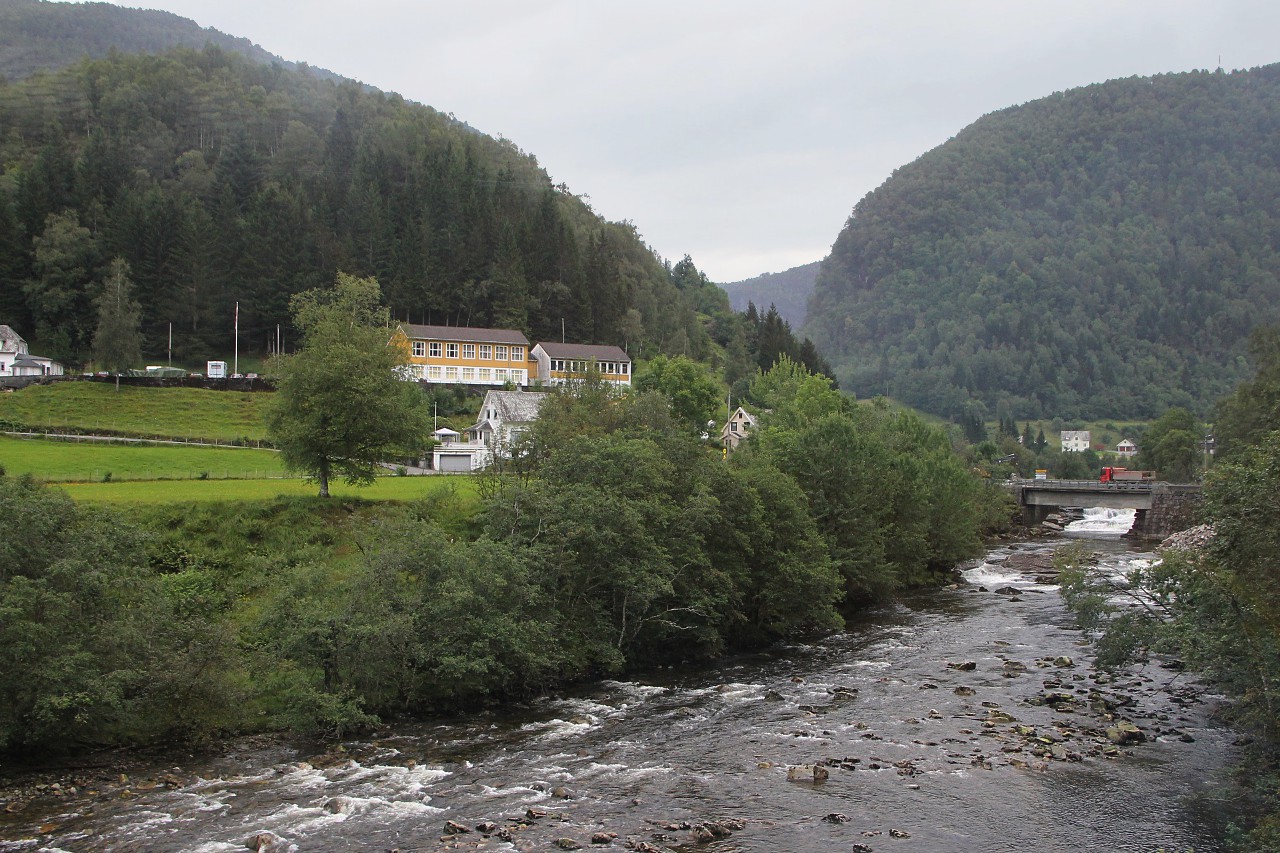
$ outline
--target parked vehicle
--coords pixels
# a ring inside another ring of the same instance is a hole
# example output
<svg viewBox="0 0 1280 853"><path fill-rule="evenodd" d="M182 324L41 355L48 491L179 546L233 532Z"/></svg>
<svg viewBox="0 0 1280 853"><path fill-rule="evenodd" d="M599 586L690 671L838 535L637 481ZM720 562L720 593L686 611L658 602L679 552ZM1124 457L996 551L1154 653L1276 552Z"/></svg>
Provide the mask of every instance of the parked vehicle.
<svg viewBox="0 0 1280 853"><path fill-rule="evenodd" d="M1099 481L1100 483L1117 482L1148 482L1157 480L1157 471L1131 470L1121 467L1103 467Z"/></svg>

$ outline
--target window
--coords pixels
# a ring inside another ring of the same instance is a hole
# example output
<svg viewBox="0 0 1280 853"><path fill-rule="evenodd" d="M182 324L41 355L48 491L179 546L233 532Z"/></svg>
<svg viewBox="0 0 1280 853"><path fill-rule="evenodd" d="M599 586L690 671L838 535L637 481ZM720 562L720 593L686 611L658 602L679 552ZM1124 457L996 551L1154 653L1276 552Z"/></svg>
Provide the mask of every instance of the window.
<svg viewBox="0 0 1280 853"><path fill-rule="evenodd" d="M475 344L462 344L462 357L465 359L475 360Z"/></svg>
<svg viewBox="0 0 1280 853"><path fill-rule="evenodd" d="M470 367L464 367L462 370L462 380L468 382L474 381L475 377L475 369Z"/></svg>
<svg viewBox="0 0 1280 853"><path fill-rule="evenodd" d="M508 347L503 345L497 345L495 348L495 354L496 360L503 361L508 360Z"/></svg>
<svg viewBox="0 0 1280 853"><path fill-rule="evenodd" d="M511 348L510 353L510 357L512 361L524 361L524 352L523 347L516 346Z"/></svg>
<svg viewBox="0 0 1280 853"><path fill-rule="evenodd" d="M456 381L458 377L458 368L451 366L446 368L446 379Z"/></svg>
<svg viewBox="0 0 1280 853"><path fill-rule="evenodd" d="M426 356L426 343L422 341L412 341L412 356L420 358Z"/></svg>
<svg viewBox="0 0 1280 853"><path fill-rule="evenodd" d="M738 432L738 423L735 421L730 423L730 430L735 433Z"/></svg>
<svg viewBox="0 0 1280 853"><path fill-rule="evenodd" d="M440 358L442 353L442 344L439 342L429 342L429 355L433 358Z"/></svg>
<svg viewBox="0 0 1280 853"><path fill-rule="evenodd" d="M526 384L526 371L522 370L512 370L511 375L512 382L518 385L522 385Z"/></svg>
<svg viewBox="0 0 1280 853"><path fill-rule="evenodd" d="M458 344L456 343L445 343L446 357L449 358L454 359L458 358L459 353Z"/></svg>
<svg viewBox="0 0 1280 853"><path fill-rule="evenodd" d="M437 381L441 379L441 370L440 366L430 366L427 368L428 372L428 379Z"/></svg>
<svg viewBox="0 0 1280 853"><path fill-rule="evenodd" d="M492 356L492 345L486 344L479 344L479 358L482 360L491 360Z"/></svg>
<svg viewBox="0 0 1280 853"><path fill-rule="evenodd" d="M629 363L624 362L620 365L621 369L620 371L621 375L627 375L629 371Z"/></svg>
<svg viewBox="0 0 1280 853"><path fill-rule="evenodd" d="M508 370L504 369L495 369L496 381L503 383L507 382L508 376Z"/></svg>
<svg viewBox="0 0 1280 853"><path fill-rule="evenodd" d="M478 377L481 382L489 382L491 379L492 370L488 368L480 368L479 371Z"/></svg>

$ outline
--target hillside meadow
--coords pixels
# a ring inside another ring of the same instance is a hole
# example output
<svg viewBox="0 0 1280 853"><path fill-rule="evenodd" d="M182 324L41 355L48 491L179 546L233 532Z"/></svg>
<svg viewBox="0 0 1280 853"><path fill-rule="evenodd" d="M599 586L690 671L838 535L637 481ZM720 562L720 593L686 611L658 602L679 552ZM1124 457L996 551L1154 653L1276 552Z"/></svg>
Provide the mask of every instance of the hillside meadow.
<svg viewBox="0 0 1280 853"><path fill-rule="evenodd" d="M109 382L66 381L47 385L33 385L17 391L0 394L0 422L10 424L7 428L58 429L119 435L224 441L261 441L267 438L262 410L269 394L186 388L165 388L122 386L118 389Z"/></svg>
<svg viewBox="0 0 1280 853"><path fill-rule="evenodd" d="M179 503L252 502L294 497L315 497L317 489L316 485L301 479L245 479L211 480L166 480L122 482L68 483L58 486L78 503L125 505L163 505ZM378 478L372 486L354 487L337 480L330 483L333 500L357 499L375 502L406 502L450 498L463 508L474 508L478 502L478 494L473 479L465 476L429 476L403 477L390 476Z"/></svg>
<svg viewBox="0 0 1280 853"><path fill-rule="evenodd" d="M106 480L170 480L175 479L278 478L287 475L275 451L247 448L110 442L70 441L0 436L0 464L12 475L31 474L47 482L92 482Z"/></svg>

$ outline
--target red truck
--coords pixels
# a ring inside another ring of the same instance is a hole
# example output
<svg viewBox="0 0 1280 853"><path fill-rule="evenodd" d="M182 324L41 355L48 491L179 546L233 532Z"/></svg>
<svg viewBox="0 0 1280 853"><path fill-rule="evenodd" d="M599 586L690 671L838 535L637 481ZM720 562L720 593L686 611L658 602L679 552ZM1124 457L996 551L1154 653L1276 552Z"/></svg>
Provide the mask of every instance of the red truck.
<svg viewBox="0 0 1280 853"><path fill-rule="evenodd" d="M1120 482L1148 482L1157 480L1156 471L1132 470L1121 467L1103 467L1099 483Z"/></svg>

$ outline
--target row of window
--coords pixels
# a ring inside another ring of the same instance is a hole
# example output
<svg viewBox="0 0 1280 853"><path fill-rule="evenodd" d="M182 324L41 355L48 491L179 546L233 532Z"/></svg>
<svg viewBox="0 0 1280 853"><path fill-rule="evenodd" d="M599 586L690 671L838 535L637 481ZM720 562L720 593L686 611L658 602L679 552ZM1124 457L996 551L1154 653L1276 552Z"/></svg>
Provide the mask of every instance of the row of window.
<svg viewBox="0 0 1280 853"><path fill-rule="evenodd" d="M490 344L452 343L412 341L412 353L413 357L447 358L454 359L461 358L471 360L480 360L521 361L525 360L525 348L520 346L494 345Z"/></svg>
<svg viewBox="0 0 1280 853"><path fill-rule="evenodd" d="M527 370L496 368L482 368L429 365L423 368L423 377L430 381L457 381L502 384L509 381L518 385L526 384Z"/></svg>
<svg viewBox="0 0 1280 853"><path fill-rule="evenodd" d="M551 371L561 373L585 373L594 364L595 368L602 374L609 375L628 375L630 365L626 362L593 362L582 360L551 359Z"/></svg>

